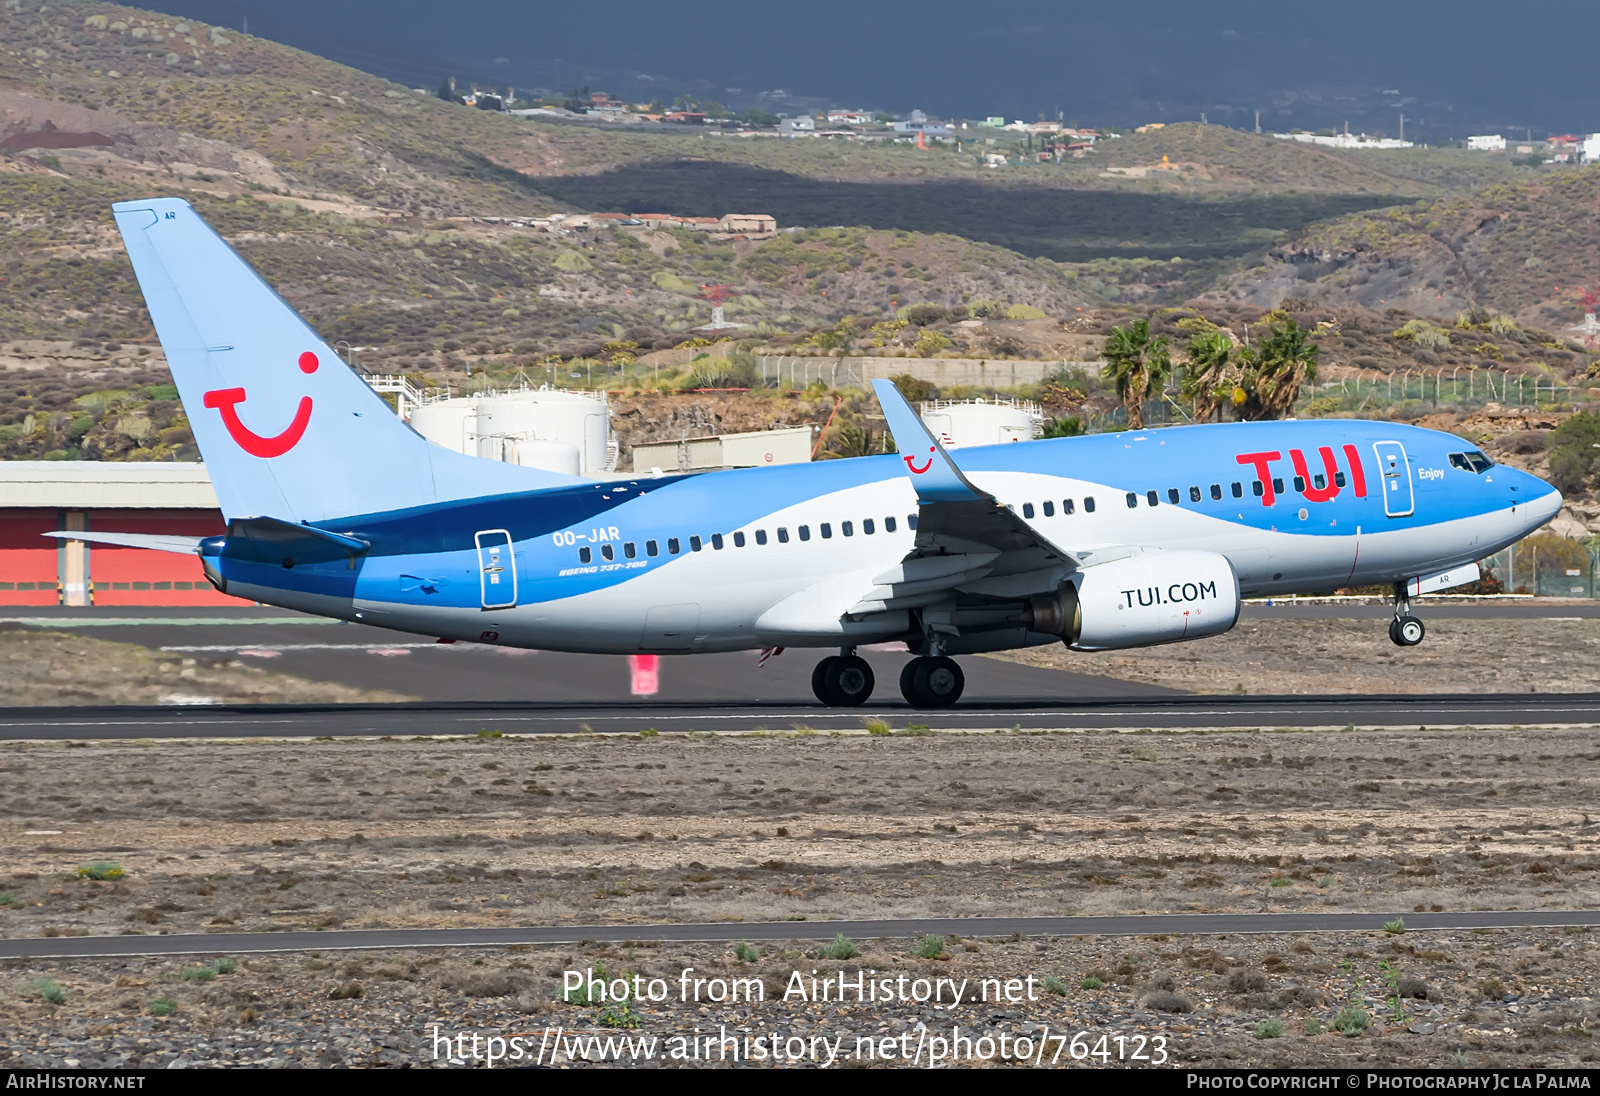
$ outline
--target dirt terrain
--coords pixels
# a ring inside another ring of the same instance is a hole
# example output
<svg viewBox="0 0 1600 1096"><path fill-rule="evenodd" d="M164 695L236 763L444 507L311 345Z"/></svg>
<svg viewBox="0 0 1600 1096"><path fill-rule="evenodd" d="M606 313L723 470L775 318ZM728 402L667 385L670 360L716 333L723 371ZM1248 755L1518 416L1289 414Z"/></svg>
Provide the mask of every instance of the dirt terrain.
<svg viewBox="0 0 1600 1096"><path fill-rule="evenodd" d="M724 947L649 946L649 922L972 914L1592 907L1600 898L1600 834L1590 816L1600 764L1590 730L1491 732L1464 729L1426 732L742 736L302 742L19 744L0 749L9 795L1 824L0 932L7 937L376 926L640 922L639 946L253 957L228 973L168 960L6 964L0 1001L0 1056L15 1064L428 1063L430 1026L505 1035L551 1026L663 1036L722 1024L798 1034L927 1034L1072 1031L1165 1037L1173 1061L1199 1064L1450 1064L1575 1064L1590 1057L1597 955L1592 933L1544 932L1147 939L949 940L916 958L923 941L857 941L863 953L844 962L815 959L812 944L762 945L760 957L741 963ZM780 1000L791 973L860 968L919 977L1057 977L1056 991L1014 1004L820 1006ZM554 1002L561 971L594 966L674 980L681 968L765 978L768 1003L740 1008L667 1002L621 1013ZM1346 1035L1306 1033L1360 1010L1371 1026ZM122 879L92 882L76 870L101 858L125 869ZM1256 1034L1273 1017L1284 1025L1277 1039ZM151 1016L158 998L176 1011Z"/></svg>
<svg viewBox="0 0 1600 1096"><path fill-rule="evenodd" d="M156 653L138 645L108 642L65 631L38 629L0 622L0 706L111 704L176 704L370 702L405 701L411 697L334 683L309 681L289 675L271 673L231 658L203 660Z"/></svg>
<svg viewBox="0 0 1600 1096"><path fill-rule="evenodd" d="M1399 648L1388 639L1385 620L1243 619L1227 634L1200 641L1138 650L1097 653L1073 652L1057 644L994 655L1023 663L1207 693L1293 694L1298 693L1364 693L1581 692L1600 690L1600 619L1549 617L1535 620L1431 618L1422 599L1415 609L1427 624L1427 638L1419 647Z"/></svg>

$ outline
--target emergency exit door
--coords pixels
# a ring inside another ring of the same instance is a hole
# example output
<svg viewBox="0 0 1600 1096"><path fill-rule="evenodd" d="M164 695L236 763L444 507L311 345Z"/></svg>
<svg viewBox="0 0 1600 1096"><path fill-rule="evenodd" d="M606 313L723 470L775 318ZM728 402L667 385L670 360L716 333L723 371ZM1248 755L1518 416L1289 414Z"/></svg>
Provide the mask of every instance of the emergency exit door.
<svg viewBox="0 0 1600 1096"><path fill-rule="evenodd" d="M517 605L517 580L511 538L508 530L482 530L475 535L480 573L481 606L484 610L508 608Z"/></svg>
<svg viewBox="0 0 1600 1096"><path fill-rule="evenodd" d="M1385 511L1388 517L1402 517L1411 515L1414 511L1414 500L1412 479L1408 459L1402 444L1394 441L1374 443L1374 448L1382 477Z"/></svg>

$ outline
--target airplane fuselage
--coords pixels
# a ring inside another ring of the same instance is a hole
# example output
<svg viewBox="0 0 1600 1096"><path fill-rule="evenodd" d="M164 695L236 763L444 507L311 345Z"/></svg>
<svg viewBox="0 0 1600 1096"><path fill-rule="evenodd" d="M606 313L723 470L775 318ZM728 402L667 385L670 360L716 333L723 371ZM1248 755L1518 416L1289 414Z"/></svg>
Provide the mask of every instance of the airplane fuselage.
<svg viewBox="0 0 1600 1096"><path fill-rule="evenodd" d="M500 495L312 523L371 544L362 557L288 564L220 557L220 538L202 553L229 593L267 603L431 636L573 652L713 652L768 646L846 646L902 637L917 626L907 609L861 602L862 593L915 547L918 501L901 456L888 456L757 469L651 477ZM1400 581L1485 558L1540 526L1558 510L1561 496L1537 478L1506 466L1491 466L1462 438L1414 427L1353 419L1186 426L964 449L955 454L967 476L1048 539L1092 560L1098 551L1189 549L1220 553L1232 564L1242 594L1326 593L1341 587ZM1004 601L1006 587L978 581L970 592L989 601ZM1130 598L1166 597L1157 589L1127 591Z"/></svg>

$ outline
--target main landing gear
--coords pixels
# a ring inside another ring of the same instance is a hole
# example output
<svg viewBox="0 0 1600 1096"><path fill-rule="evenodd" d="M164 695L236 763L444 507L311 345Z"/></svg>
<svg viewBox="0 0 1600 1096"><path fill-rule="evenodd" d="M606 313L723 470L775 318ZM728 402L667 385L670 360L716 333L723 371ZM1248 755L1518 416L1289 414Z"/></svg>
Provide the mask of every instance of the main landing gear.
<svg viewBox="0 0 1600 1096"><path fill-rule="evenodd" d="M1394 616L1389 625L1389 636L1396 645L1404 647L1416 646L1422 642L1427 632L1422 621L1410 613L1409 600L1404 582L1394 585Z"/></svg>
<svg viewBox="0 0 1600 1096"><path fill-rule="evenodd" d="M821 660L814 669L812 677L813 692L822 703L829 706L858 706L869 698L875 686L875 678L869 663L852 652L846 654L829 656Z"/></svg>
<svg viewBox="0 0 1600 1096"><path fill-rule="evenodd" d="M915 708L940 709L954 706L964 690L964 675L959 665L947 656L914 657L905 665L900 676L900 689L906 700ZM823 704L833 707L859 706L871 696L876 679L869 664L853 653L827 656L816 665L812 677L813 692Z"/></svg>
<svg viewBox="0 0 1600 1096"><path fill-rule="evenodd" d="M900 686L903 696L913 707L928 709L948 708L954 706L962 694L964 687L964 675L958 664L948 657L916 657L906 664L900 676Z"/></svg>

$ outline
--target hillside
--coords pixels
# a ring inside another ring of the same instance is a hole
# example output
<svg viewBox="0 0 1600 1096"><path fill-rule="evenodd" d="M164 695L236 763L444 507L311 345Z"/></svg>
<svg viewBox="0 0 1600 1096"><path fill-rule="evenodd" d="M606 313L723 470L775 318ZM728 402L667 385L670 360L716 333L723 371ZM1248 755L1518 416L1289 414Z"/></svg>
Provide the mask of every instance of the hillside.
<svg viewBox="0 0 1600 1096"><path fill-rule="evenodd" d="M1507 313L1522 322L1563 329L1582 320L1582 287L1600 288L1600 166L1568 169L1514 185L1499 185L1477 192L1380 212L1361 212L1302 230L1271 250L1264 265L1240 272L1229 283L1234 294L1262 303L1288 292L1330 305L1394 306L1425 315L1452 317L1461 310L1476 309Z"/></svg>

